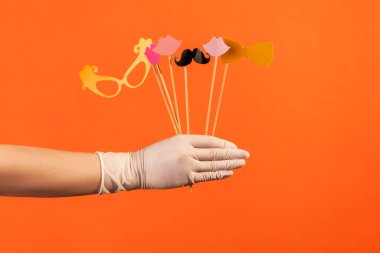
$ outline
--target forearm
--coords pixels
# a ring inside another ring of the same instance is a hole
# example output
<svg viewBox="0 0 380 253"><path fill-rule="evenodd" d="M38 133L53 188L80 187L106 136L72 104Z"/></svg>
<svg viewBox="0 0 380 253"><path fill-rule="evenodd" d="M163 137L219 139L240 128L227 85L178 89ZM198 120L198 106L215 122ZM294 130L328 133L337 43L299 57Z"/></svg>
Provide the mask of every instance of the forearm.
<svg viewBox="0 0 380 253"><path fill-rule="evenodd" d="M52 197L94 194L98 192L101 175L101 169L98 155L94 153L87 153L63 151L43 148L9 145L0 145L0 195L14 196Z"/></svg>

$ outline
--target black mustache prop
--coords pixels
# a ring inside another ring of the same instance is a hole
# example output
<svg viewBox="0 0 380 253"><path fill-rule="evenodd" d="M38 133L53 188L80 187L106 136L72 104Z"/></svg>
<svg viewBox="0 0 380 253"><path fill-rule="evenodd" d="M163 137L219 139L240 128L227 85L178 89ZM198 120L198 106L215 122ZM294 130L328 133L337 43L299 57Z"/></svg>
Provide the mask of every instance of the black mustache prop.
<svg viewBox="0 0 380 253"><path fill-rule="evenodd" d="M211 58L207 53L208 57L209 58L205 57L205 56L201 49L196 48L192 50L188 49L186 49L182 52L181 57L179 61L177 61L177 57L175 57L175 62L177 66L183 67L188 65L192 62L193 58L195 62L199 64L205 64L209 63Z"/></svg>

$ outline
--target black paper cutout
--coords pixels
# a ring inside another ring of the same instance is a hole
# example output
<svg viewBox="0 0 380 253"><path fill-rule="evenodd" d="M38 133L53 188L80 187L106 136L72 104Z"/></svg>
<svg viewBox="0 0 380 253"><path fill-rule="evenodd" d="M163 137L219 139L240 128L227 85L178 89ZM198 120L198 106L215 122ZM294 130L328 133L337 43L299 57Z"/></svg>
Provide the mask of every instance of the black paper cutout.
<svg viewBox="0 0 380 253"><path fill-rule="evenodd" d="M207 53L208 57L205 56L201 49L196 48L192 50L188 49L186 49L182 52L180 60L177 61L177 57L175 57L175 62L177 66L183 67L189 65L192 61L193 59L196 63L201 64L205 64L209 63L211 58L209 54L208 55Z"/></svg>

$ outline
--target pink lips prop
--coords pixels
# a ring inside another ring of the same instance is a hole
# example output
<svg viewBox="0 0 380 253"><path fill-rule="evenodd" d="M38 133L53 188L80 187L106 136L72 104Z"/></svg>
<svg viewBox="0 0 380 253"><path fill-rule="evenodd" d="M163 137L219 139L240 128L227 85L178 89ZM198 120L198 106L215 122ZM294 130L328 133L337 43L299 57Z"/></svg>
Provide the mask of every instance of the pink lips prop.
<svg viewBox="0 0 380 253"><path fill-rule="evenodd" d="M154 65L158 64L158 63L160 59L160 55L155 52L154 49L156 46L155 44L151 44L151 46L146 48L145 55L150 63L150 64Z"/></svg>
<svg viewBox="0 0 380 253"><path fill-rule="evenodd" d="M218 38L214 37L213 37L209 42L203 45L203 46L207 53L211 55L212 56L217 57L224 54L225 53L230 49L230 47L226 45L221 37Z"/></svg>
<svg viewBox="0 0 380 253"><path fill-rule="evenodd" d="M177 40L172 37L169 35L165 36L167 37L161 37L158 42L156 47L152 50L155 52L159 54L160 55L169 56L173 54L173 53L177 51L182 42L181 40Z"/></svg>

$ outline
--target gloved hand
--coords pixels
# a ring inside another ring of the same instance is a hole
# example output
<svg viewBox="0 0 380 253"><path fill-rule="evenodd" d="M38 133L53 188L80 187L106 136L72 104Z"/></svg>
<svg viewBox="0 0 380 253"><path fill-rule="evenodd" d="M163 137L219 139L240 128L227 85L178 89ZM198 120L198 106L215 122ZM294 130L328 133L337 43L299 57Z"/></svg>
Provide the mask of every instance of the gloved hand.
<svg viewBox="0 0 380 253"><path fill-rule="evenodd" d="M249 157L249 152L237 148L236 145L228 141L211 136L203 135L177 135L172 137L158 142L136 152L118 153L109 152L105 153L101 152L96 152L99 156L101 162L102 174L101 184L99 194L116 192L122 190L147 189L163 189L180 187L206 181L223 179L233 175L232 169L243 167L246 164L244 159Z"/></svg>

